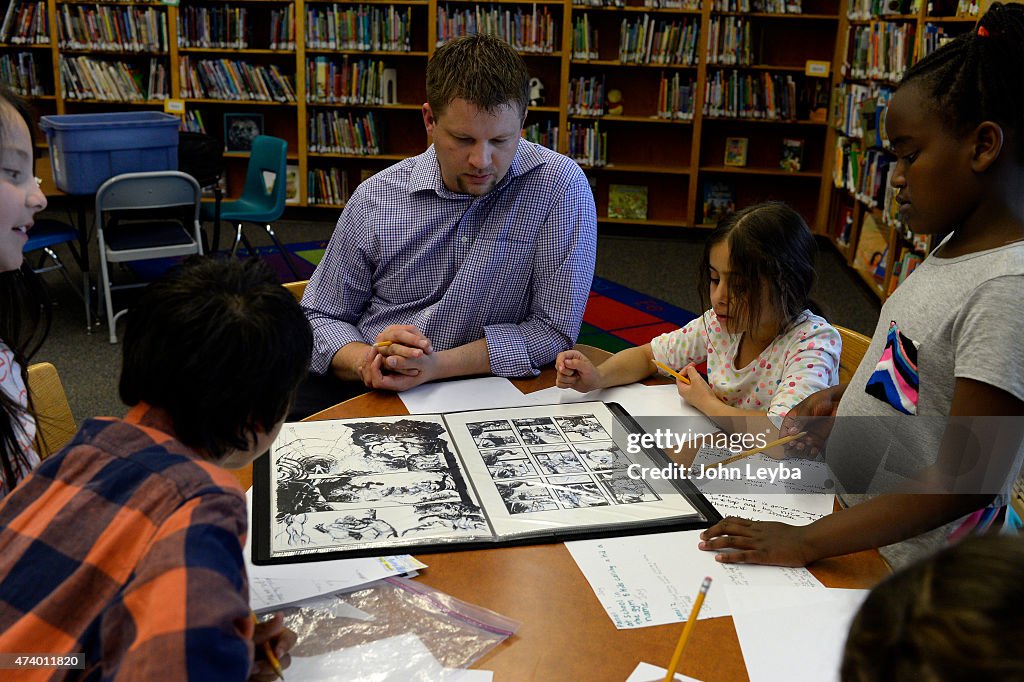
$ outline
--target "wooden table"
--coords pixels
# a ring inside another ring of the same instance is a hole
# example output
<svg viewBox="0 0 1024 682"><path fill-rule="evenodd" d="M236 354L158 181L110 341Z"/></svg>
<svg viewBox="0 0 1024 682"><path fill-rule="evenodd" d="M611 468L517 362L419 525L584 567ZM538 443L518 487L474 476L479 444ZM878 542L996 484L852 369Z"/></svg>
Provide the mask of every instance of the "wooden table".
<svg viewBox="0 0 1024 682"><path fill-rule="evenodd" d="M682 625L678 624L617 631L563 543L531 546L415 555L429 567L416 579L467 602L481 606L521 622L520 630L472 667L494 671L497 682L528 680L575 680L623 682L640 661L667 667ZM698 621L679 672L707 682L747 680L748 678L731 616ZM816 562L809 570L828 587L869 588L889 573L877 550ZM309 419L332 419L409 414L396 393L370 392L318 413ZM548 369L537 378L512 382L526 393L553 385L555 371ZM251 482L251 474L239 476L246 488Z"/></svg>

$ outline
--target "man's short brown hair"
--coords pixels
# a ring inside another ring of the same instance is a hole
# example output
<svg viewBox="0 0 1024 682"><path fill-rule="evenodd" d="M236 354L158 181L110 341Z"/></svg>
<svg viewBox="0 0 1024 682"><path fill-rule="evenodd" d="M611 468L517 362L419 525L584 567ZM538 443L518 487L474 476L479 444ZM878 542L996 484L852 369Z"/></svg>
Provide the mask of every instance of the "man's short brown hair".
<svg viewBox="0 0 1024 682"><path fill-rule="evenodd" d="M529 74L523 59L508 43L494 36L483 34L474 34L453 39L439 47L427 64L426 95L434 116L440 116L453 99L464 99L483 111L490 113L506 106L516 106L524 118L529 98Z"/></svg>

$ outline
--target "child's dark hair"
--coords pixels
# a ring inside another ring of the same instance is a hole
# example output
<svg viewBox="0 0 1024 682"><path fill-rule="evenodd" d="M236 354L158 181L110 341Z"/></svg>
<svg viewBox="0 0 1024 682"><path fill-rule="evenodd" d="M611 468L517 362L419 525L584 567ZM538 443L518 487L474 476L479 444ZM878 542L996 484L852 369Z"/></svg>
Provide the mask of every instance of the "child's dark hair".
<svg viewBox="0 0 1024 682"><path fill-rule="evenodd" d="M428 63L426 71L426 94L433 114L439 118L453 99L465 99L481 110L489 113L506 106L513 106L524 116L529 102L529 73L523 59L507 42L489 34L472 34L450 40L438 48Z"/></svg>
<svg viewBox="0 0 1024 682"><path fill-rule="evenodd" d="M815 262L817 246L813 236L801 215L783 202L766 202L750 206L722 218L706 240L698 272L698 289L705 310L710 308L709 289L711 275L710 253L712 247L722 242L728 242L730 257L730 313L744 328L751 329L760 315L760 292L765 285L769 288L767 301L780 321L778 335L794 324L805 309L819 314L818 306L808 297L815 280Z"/></svg>
<svg viewBox="0 0 1024 682"><path fill-rule="evenodd" d="M921 679L949 682L1024 680L1024 617L1021 578L1024 573L1024 539L1009 535L972 536L892 575L871 592L854 618L846 644L841 673L843 682L876 682Z"/></svg>
<svg viewBox="0 0 1024 682"><path fill-rule="evenodd" d="M255 258L243 262L196 257L147 287L127 317L120 388L121 399L129 405L145 402L168 411L178 440L218 460L232 450L246 450L254 443L258 431L269 432L286 414L299 382L306 374L312 348L312 335L308 322L294 298L277 280L267 265Z"/></svg>
<svg viewBox="0 0 1024 682"><path fill-rule="evenodd" d="M9 347L21 372L22 380L27 383L27 363L43 343L50 329L51 312L49 299L39 278L26 262L17 270L0 273L0 340ZM29 466L17 439L24 434L20 419L27 411L14 398L0 390L0 474L7 489L12 489ZM10 107L25 123L34 139L37 128L34 116L27 103L0 83L0 108ZM0 115L0 144L8 133L5 128L3 115Z"/></svg>
<svg viewBox="0 0 1024 682"><path fill-rule="evenodd" d="M916 81L932 100L932 109L957 137L961 137L986 120L995 122L1007 129L1024 132L1024 93L1021 88L1024 74L1024 5L995 2L979 20L975 29L959 36L922 59L904 73L900 88ZM1024 140L1017 138L1017 160L1024 160Z"/></svg>

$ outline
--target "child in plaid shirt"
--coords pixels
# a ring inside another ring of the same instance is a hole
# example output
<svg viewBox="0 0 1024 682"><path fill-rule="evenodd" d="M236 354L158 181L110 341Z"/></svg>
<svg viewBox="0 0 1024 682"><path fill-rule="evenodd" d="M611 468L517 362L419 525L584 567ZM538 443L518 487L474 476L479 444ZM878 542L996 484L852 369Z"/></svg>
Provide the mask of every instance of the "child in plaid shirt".
<svg viewBox="0 0 1024 682"><path fill-rule="evenodd" d="M285 665L296 636L284 628L280 616L255 629L251 619L242 549L247 520L244 494L228 469L245 466L266 449L278 433L311 351L311 331L297 303L261 261L233 262L198 259L148 287L127 319L120 389L121 399L132 408L123 419L88 419L67 448L45 461L0 503L0 653L84 654L85 670L23 670L25 679L47 678L209 680L274 679L270 666L253 656L267 640Z"/></svg>

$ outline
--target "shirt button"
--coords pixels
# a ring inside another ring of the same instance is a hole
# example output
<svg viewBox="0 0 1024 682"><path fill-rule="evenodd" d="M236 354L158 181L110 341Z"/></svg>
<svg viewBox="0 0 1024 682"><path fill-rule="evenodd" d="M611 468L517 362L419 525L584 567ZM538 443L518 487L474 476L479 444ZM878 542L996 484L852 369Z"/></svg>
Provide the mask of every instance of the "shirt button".
<svg viewBox="0 0 1024 682"><path fill-rule="evenodd" d="M462 243L465 244L469 242L469 237L463 237L462 239Z"/></svg>

